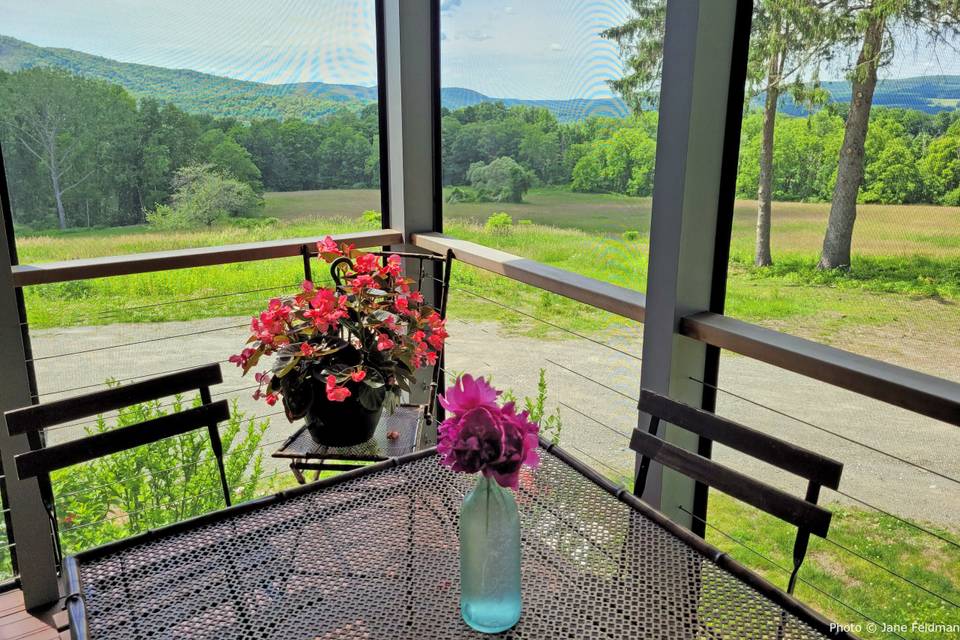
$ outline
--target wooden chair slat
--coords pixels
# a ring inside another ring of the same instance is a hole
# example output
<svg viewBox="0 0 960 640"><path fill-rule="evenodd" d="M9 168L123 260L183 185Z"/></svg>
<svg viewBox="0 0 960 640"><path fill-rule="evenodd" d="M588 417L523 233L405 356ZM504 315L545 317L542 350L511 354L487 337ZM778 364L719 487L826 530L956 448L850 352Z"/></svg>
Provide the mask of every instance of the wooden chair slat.
<svg viewBox="0 0 960 640"><path fill-rule="evenodd" d="M202 428L229 419L229 405L225 399L126 427L92 435L76 440L20 454L15 457L18 473L21 478L32 477L116 453Z"/></svg>
<svg viewBox="0 0 960 640"><path fill-rule="evenodd" d="M52 426L161 398L222 383L222 374L219 364L214 363L180 372L161 376L138 382L78 396L17 409L4 413L10 435L41 431Z"/></svg>
<svg viewBox="0 0 960 640"><path fill-rule="evenodd" d="M686 430L720 443L821 485L834 489L838 488L843 470L843 463L709 412L674 401L660 394L644 389L641 393L639 409L681 427Z"/></svg>
<svg viewBox="0 0 960 640"><path fill-rule="evenodd" d="M781 490L686 450L640 430L634 430L630 446L642 454L693 479L758 508L778 518L822 537L826 537L832 516L830 511L789 494Z"/></svg>

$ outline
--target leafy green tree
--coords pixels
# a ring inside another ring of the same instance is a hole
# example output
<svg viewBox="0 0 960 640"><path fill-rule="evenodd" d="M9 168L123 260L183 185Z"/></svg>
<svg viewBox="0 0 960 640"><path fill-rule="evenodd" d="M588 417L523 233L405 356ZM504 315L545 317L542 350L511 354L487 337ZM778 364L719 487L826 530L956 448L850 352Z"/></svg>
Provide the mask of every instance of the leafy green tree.
<svg viewBox="0 0 960 640"><path fill-rule="evenodd" d="M316 154L318 164L317 187L322 189L329 188L354 188L366 185L367 163L371 150L371 141L356 129L356 117L344 115L333 119L323 128L321 141Z"/></svg>
<svg viewBox="0 0 960 640"><path fill-rule="evenodd" d="M211 129L202 135L198 143L199 150L203 158L224 174L248 185L256 192L262 192L261 173L248 151L230 136L219 129Z"/></svg>
<svg viewBox="0 0 960 640"><path fill-rule="evenodd" d="M757 195L758 204L754 261L757 266L767 266L773 263L770 243L774 176L774 142L776 118L780 96L789 90L796 102L824 102L825 94L817 88L815 69L811 80L805 80L804 73L811 59L821 62L833 35L832 12L824 7L830 5L814 0L762 0L755 4L752 26L751 45L748 67L748 80L753 94L762 93L764 102L761 135Z"/></svg>
<svg viewBox="0 0 960 640"><path fill-rule="evenodd" d="M772 162L777 169L772 186L772 198L777 201L828 201L833 189L835 174L834 160L842 142L843 120L827 110L822 110L809 117L792 117L779 114L775 122L775 136L777 141ZM762 128L763 114L754 112L745 117L741 140L740 170L737 179L737 191L739 197L750 198L755 197L759 176L760 163L758 159L762 148Z"/></svg>
<svg viewBox="0 0 960 640"><path fill-rule="evenodd" d="M545 131L541 128L534 126L529 126L525 131L518 150L518 159L521 164L533 171L537 178L544 184L552 184L558 180L561 168L560 140L557 131Z"/></svg>
<svg viewBox="0 0 960 640"><path fill-rule="evenodd" d="M475 163L470 167L467 177L471 184L482 198L497 202L521 202L523 194L530 188L530 177L527 171L511 158L507 157L500 157L487 164L480 162Z"/></svg>
<svg viewBox="0 0 960 640"><path fill-rule="evenodd" d="M0 96L0 119L13 141L36 159L47 175L49 189L55 204L59 227L64 230L68 225L65 196L91 179L97 173L99 156L110 153L114 137L104 135L124 124L133 116L135 105L123 89L100 81L78 78L63 71L47 68L33 68L11 75L2 85Z"/></svg>
<svg viewBox="0 0 960 640"><path fill-rule="evenodd" d="M274 160L280 163L275 169L276 177L274 181L280 191L317 189L320 169L320 154L322 150L324 124L312 125L301 120L290 119L279 126L279 149L274 150Z"/></svg>
<svg viewBox="0 0 960 640"><path fill-rule="evenodd" d="M764 93L763 123L759 161L757 200L758 206L755 262L759 265L771 265L770 235L774 165L774 126L779 98L788 88L797 99L811 100L823 96L815 87L816 82L804 82L803 77L809 60L817 59L826 49L831 31L829 13L823 9L824 3L816 0L759 0L755 5L752 27L748 80L753 94ZM602 35L617 42L625 63L624 76L609 83L636 112L656 103L658 87L662 71L662 50L666 12L664 0L631 0L633 15L623 24L604 31Z"/></svg>
<svg viewBox="0 0 960 640"><path fill-rule="evenodd" d="M927 179L927 193L939 202L951 205L960 205L960 122L953 125L941 136L932 140L927 147L926 153L919 163L919 171Z"/></svg>
<svg viewBox="0 0 960 640"><path fill-rule="evenodd" d="M935 44L960 32L960 3L956 0L837 0L846 22L836 37L841 46L858 45L859 53L850 69L851 101L845 127L844 140L838 163L837 178L818 267L822 269L849 268L851 261L851 245L857 210L857 196L864 180L865 145L879 69L892 61L895 44L892 34L896 33L900 38L912 35Z"/></svg>
<svg viewBox="0 0 960 640"><path fill-rule="evenodd" d="M632 126L620 129L609 138L595 141L590 147L589 151L579 160L573 170L571 187L574 191L593 192L611 192L637 196L648 196L652 194L655 157L655 137L644 126Z"/></svg>
<svg viewBox="0 0 960 640"><path fill-rule="evenodd" d="M874 119L865 146L865 174L863 186L860 193L860 202L898 204L918 202L923 196L924 185L918 166L918 159L910 144L910 140L902 122L889 112L881 111Z"/></svg>
<svg viewBox="0 0 960 640"><path fill-rule="evenodd" d="M203 225L210 226L224 218L251 215L262 202L250 185L225 175L210 165L193 165L178 170L173 181L174 191L170 205L159 205L154 211L147 214L148 223L163 228L186 228Z"/></svg>

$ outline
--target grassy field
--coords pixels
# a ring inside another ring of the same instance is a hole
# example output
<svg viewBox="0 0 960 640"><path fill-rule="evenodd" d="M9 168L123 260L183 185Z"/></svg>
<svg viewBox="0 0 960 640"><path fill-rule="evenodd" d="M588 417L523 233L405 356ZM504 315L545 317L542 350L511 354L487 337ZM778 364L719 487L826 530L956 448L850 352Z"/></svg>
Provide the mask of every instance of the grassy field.
<svg viewBox="0 0 960 640"><path fill-rule="evenodd" d="M828 210L825 204L775 203L773 239L775 266L758 270L752 266L754 202L742 201L736 207L727 307L730 315L918 368L930 368L942 351L960 354L960 316L955 306L960 294L960 208L870 205L861 207L856 232L854 269L848 274L819 272L814 268ZM577 194L551 189L530 191L524 204L458 204L445 206L446 232L550 264L640 290L645 288L650 200L610 195ZM250 312L264 294L232 295L242 291L295 284L301 276L298 260L240 264L28 288L27 297L31 325L37 327L130 320L166 320ZM278 224L258 229L227 227L161 234L144 227L35 234L18 238L21 261L27 263L340 232L370 227L357 218L363 210L378 206L379 192L373 190L267 193L265 215L281 219ZM581 331L623 323L618 319L570 301L467 268L457 268L454 283L531 312L552 315ZM517 224L505 234L487 233L481 223L497 209L538 224ZM454 311L464 315L489 317L490 309L479 309L463 296L454 296ZM163 302L225 294L211 302L173 305ZM518 316L496 311L499 318L526 330L525 321ZM639 232L635 240L626 241L621 233L627 230ZM960 377L960 364L947 372Z"/></svg>

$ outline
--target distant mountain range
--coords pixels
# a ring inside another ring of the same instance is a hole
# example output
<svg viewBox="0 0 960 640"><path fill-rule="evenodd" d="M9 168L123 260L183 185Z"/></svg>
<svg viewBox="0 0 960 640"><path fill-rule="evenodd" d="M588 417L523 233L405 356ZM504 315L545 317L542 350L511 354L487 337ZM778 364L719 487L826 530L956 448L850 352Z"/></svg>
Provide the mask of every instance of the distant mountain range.
<svg viewBox="0 0 960 640"><path fill-rule="evenodd" d="M232 116L240 119L297 117L313 120L339 109L358 107L377 99L376 87L315 82L286 84L269 84L231 79L186 69L172 69L117 61L68 49L40 47L11 37L0 35L0 70L11 72L41 66L61 68L80 75L101 79L121 85L137 97L149 97L174 104L187 111L221 117ZM533 100L491 97L466 88L446 87L441 89L441 102L444 107L454 109L485 102L502 102L508 106L527 105L547 108L562 121L575 121L591 116L624 117L630 111L620 98L552 100ZM924 77L880 81L873 104L916 109L932 112L956 108L960 102L960 76L928 76ZM831 92L833 101L846 102L850 99L850 84L843 82L825 82L824 87ZM803 108L785 99L782 109L788 113L803 113Z"/></svg>
<svg viewBox="0 0 960 640"><path fill-rule="evenodd" d="M894 79L880 80L874 94L873 105L880 106L913 109L931 113L956 109L960 104L960 75L936 75ZM844 81L826 81L821 84L831 95L830 102L847 103L851 99L851 84ZM805 114L807 110L801 105L795 104L790 97L786 95L781 104L781 111L795 115Z"/></svg>

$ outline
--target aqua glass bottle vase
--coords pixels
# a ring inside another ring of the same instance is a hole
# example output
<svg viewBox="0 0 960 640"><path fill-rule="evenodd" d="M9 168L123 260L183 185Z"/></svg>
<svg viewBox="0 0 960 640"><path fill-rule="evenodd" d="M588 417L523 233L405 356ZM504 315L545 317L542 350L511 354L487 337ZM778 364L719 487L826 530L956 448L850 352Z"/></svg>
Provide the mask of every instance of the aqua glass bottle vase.
<svg viewBox="0 0 960 640"><path fill-rule="evenodd" d="M465 622L472 628L485 633L497 633L508 629L517 623L521 614L521 552L520 527L516 503L512 491L503 488L490 478L481 475L475 487L466 497L461 510L460 527L461 613Z"/></svg>

